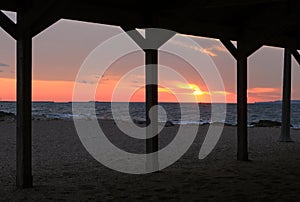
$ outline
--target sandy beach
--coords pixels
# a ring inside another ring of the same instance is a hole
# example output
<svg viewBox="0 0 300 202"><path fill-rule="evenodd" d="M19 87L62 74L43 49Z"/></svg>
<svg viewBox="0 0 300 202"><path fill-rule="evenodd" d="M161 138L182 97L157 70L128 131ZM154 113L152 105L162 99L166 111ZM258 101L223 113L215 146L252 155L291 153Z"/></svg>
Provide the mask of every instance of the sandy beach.
<svg viewBox="0 0 300 202"><path fill-rule="evenodd" d="M133 175L120 173L109 169L99 163L90 156L81 143L77 135L72 121L55 120L47 121L33 121L33 166L34 188L21 190L15 187L15 121L0 121L0 201L18 201L22 200L29 201L300 201L300 130L291 129L291 136L295 143L281 143L277 141L280 133L280 128L249 128L249 157L252 161L244 162L236 161L236 127L226 126L219 142L211 154L203 160L198 160L198 153L208 126L201 126L196 139L190 149L181 159L171 166L157 173L142 175ZM119 132L112 121L104 121L102 124L103 128L112 134L111 140L121 147L134 151L145 146L141 143L139 146L126 142L125 138L117 136ZM164 128L163 135L175 133L178 126ZM165 135L167 139L172 137Z"/></svg>

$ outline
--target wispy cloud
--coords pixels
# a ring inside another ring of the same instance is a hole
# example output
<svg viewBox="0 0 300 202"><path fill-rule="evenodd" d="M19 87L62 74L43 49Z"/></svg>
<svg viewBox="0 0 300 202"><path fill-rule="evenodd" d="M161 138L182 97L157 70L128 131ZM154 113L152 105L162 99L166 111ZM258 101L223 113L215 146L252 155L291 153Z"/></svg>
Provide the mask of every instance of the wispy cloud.
<svg viewBox="0 0 300 202"><path fill-rule="evenodd" d="M204 39L207 40L207 37L196 36L194 35L182 34L178 34L185 37L200 39ZM218 39L210 38L209 39L211 40L218 41Z"/></svg>
<svg viewBox="0 0 300 202"><path fill-rule="evenodd" d="M101 81L108 81L109 79L107 75L102 75L101 77ZM100 77L98 76L94 77L98 79Z"/></svg>
<svg viewBox="0 0 300 202"><path fill-rule="evenodd" d="M226 91L214 91L210 94L217 94L226 95L230 95L233 93Z"/></svg>
<svg viewBox="0 0 300 202"><path fill-rule="evenodd" d="M94 84L97 82L90 80L79 80L81 81L77 81L77 83L86 84Z"/></svg>
<svg viewBox="0 0 300 202"><path fill-rule="evenodd" d="M221 52L227 52L227 49L224 47L220 45L214 45L209 49L215 50Z"/></svg>
<svg viewBox="0 0 300 202"><path fill-rule="evenodd" d="M8 67L10 65L3 63L1 63L0 61L0 67Z"/></svg>
<svg viewBox="0 0 300 202"><path fill-rule="evenodd" d="M255 88L252 88L248 89L248 100L251 102L261 101L265 101L276 100L280 95L280 89L278 88L270 88L259 87Z"/></svg>
<svg viewBox="0 0 300 202"><path fill-rule="evenodd" d="M256 88L252 88L248 89L248 93L272 93L277 92L280 90L277 88L262 88L258 87Z"/></svg>
<svg viewBox="0 0 300 202"><path fill-rule="evenodd" d="M79 83L83 83L84 84L89 83L85 80L81 80L83 81L79 81Z"/></svg>
<svg viewBox="0 0 300 202"><path fill-rule="evenodd" d="M171 42L172 44L187 48L206 54L212 57L214 57L218 56L216 52L225 52L227 51L223 46L219 45L212 45L214 46L204 48L199 45L200 46L188 44L184 42L177 40L170 40L170 44Z"/></svg>
<svg viewBox="0 0 300 202"><path fill-rule="evenodd" d="M172 94L172 90L168 88L164 87L158 87L158 92L161 93L168 93Z"/></svg>
<svg viewBox="0 0 300 202"><path fill-rule="evenodd" d="M215 53L209 50L196 45L193 45L185 43L181 41L175 40L170 40L170 44L171 42L172 44L187 48L191 49L195 51L196 51L209 55L213 57L218 56Z"/></svg>

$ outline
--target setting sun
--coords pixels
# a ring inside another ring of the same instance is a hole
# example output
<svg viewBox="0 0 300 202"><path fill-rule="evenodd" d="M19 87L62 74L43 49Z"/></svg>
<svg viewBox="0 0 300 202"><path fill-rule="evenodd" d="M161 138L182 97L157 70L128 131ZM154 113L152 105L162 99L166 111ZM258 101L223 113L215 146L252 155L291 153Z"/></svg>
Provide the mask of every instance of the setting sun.
<svg viewBox="0 0 300 202"><path fill-rule="evenodd" d="M193 84L188 84L191 88L192 90L194 95L203 95L208 93L203 92L197 85Z"/></svg>
<svg viewBox="0 0 300 202"><path fill-rule="evenodd" d="M190 84L179 83L177 86L180 88L184 89L188 89L192 91L193 93L193 95L204 95L208 94L208 93L201 90L198 85L189 83Z"/></svg>

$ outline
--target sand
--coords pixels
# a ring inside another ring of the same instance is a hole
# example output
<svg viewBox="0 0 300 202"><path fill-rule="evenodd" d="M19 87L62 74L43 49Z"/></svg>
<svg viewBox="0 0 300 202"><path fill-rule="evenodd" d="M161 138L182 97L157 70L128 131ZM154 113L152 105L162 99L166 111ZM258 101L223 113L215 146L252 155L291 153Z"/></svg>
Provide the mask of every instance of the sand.
<svg viewBox="0 0 300 202"><path fill-rule="evenodd" d="M244 162L236 161L236 127L226 126L218 144L211 154L203 160L197 159L199 151L207 126L201 126L196 139L189 151L178 161L171 166L157 173L142 175L133 175L120 173L109 169L94 160L83 147L75 131L73 121L51 120L53 121L33 121L33 166L34 188L21 190L15 187L15 121L0 121L0 201L17 201L21 200L30 201L267 201L300 201L300 130L291 130L291 136L295 143L281 143L277 142L280 132L280 128L249 128L249 156L252 161ZM134 151L135 146L117 137L118 133L112 121L106 121L101 125L113 134L111 140L127 149ZM177 126L165 128L164 134L172 134L177 130Z"/></svg>

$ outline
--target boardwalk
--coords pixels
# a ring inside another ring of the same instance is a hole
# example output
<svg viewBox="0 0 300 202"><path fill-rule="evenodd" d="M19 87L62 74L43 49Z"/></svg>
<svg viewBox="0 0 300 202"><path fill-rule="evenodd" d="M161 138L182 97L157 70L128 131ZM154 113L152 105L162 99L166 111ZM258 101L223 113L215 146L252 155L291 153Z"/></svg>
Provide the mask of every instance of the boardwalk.
<svg viewBox="0 0 300 202"><path fill-rule="evenodd" d="M237 84L238 122L237 133L238 137L237 150L237 160L248 160L247 113L247 58L263 45L281 47L286 49L285 68L284 103L284 120L285 126L289 126L290 78L290 54L292 54L299 63L300 57L298 50L300 46L300 40L299 36L300 26L299 18L300 2L296 0L246 0L242 1L234 0L223 1L219 0L198 0L174 1L170 4L159 1L149 1L145 7L135 0L129 0L120 2L91 0L82 1L36 0L1 0L0 9L17 12L17 24L13 22L0 11L0 26L17 41L17 174L17 185L21 187L32 187L31 150L31 88L32 60L32 38L61 18L75 20L120 26L125 30L130 30L136 28L145 28L152 27L172 30L180 33L220 39L223 44L237 61ZM146 99L148 108L156 104L157 88L147 88L147 92L153 99ZM156 149L157 140L148 145L149 152ZM232 40L237 41L237 48L232 44ZM288 131L283 130L283 134L288 135ZM283 136L281 140L287 140ZM152 61L156 61L155 57Z"/></svg>

